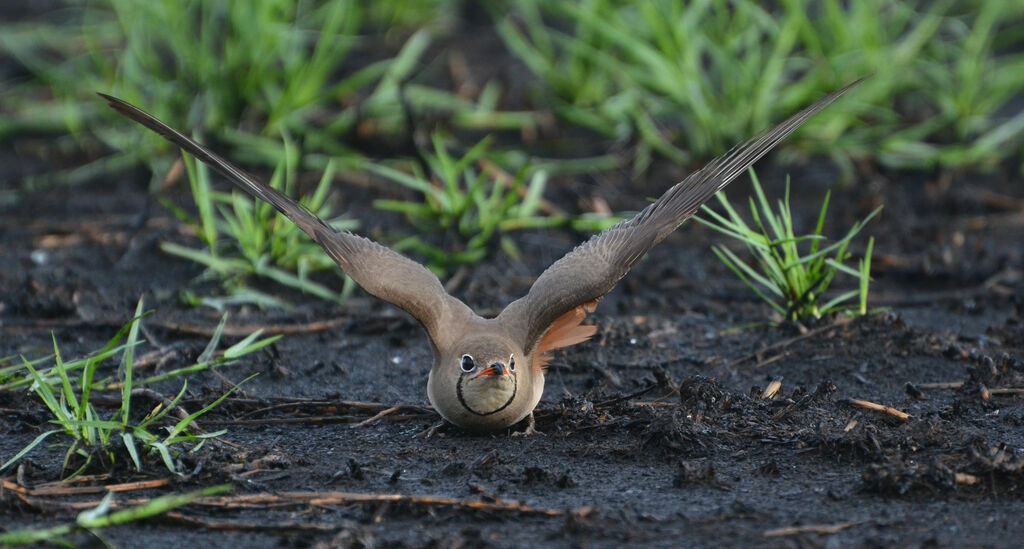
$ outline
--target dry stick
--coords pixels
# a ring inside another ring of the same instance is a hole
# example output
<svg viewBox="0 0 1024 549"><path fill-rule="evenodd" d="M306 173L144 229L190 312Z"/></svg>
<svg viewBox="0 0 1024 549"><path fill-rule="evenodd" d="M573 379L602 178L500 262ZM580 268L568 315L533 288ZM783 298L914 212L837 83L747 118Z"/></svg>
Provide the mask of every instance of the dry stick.
<svg viewBox="0 0 1024 549"><path fill-rule="evenodd" d="M665 408L678 407L680 403L674 402L665 402L657 400L652 401L636 401L628 403L631 406L638 407L647 406L657 408Z"/></svg>
<svg viewBox="0 0 1024 549"><path fill-rule="evenodd" d="M191 503L195 505L225 509L279 508L300 505L320 506L394 502L415 505L459 508L477 511L494 511L513 512L554 517L572 515L584 517L592 513L593 508L589 506L569 511L532 507L521 503L500 501L490 502L463 500L430 496L415 496L399 494L383 494L336 492L295 492L248 494L232 496L201 498ZM61 503L49 502L45 504L69 510L76 510L93 508L100 504L99 500ZM113 508L133 506L149 503L151 498L134 498L136 499L116 500L110 504ZM44 506L41 502L29 498L28 494L18 491L17 496L31 506L38 508Z"/></svg>
<svg viewBox="0 0 1024 549"><path fill-rule="evenodd" d="M924 383L917 385L918 388L932 390L952 390L962 388L965 383L962 381L956 381L952 382L946 382ZM1024 387L1001 387L987 389L991 396L1007 396L1024 395Z"/></svg>
<svg viewBox="0 0 1024 549"><path fill-rule="evenodd" d="M944 390L959 389L964 385L964 381L956 381L952 382L944 382L924 383L917 385L918 388L926 390Z"/></svg>
<svg viewBox="0 0 1024 549"><path fill-rule="evenodd" d="M461 500L429 496L414 496L399 494L386 494L335 492L311 492L295 491L272 494L246 494L233 496L213 497L199 499L194 504L224 508L250 508L276 504L341 505L364 503L373 503L394 502L428 506L442 506L484 511L505 511L548 516L564 516L568 514L576 514L582 516L589 515L593 508L586 507L572 511L565 511L553 509L537 508L515 502L485 502L470 500Z"/></svg>
<svg viewBox="0 0 1024 549"><path fill-rule="evenodd" d="M171 408L171 411L175 413L179 419L184 419L188 418L190 414L180 405L175 405L171 399L149 388L134 388L131 392L131 396L145 396L160 403L163 407ZM202 429L193 421L187 426L191 429L201 434L207 433Z"/></svg>
<svg viewBox="0 0 1024 549"><path fill-rule="evenodd" d="M594 404L594 409L606 407L641 396L652 390L658 386L658 383L653 383L644 388L632 393L622 396L595 403Z"/></svg>
<svg viewBox="0 0 1024 549"><path fill-rule="evenodd" d="M284 424L323 424L356 423L366 419L359 416L333 415L335 416L316 416L298 417L270 418L246 420L208 420L203 423L210 425L228 426L232 425L239 426L254 426ZM388 416L390 421L405 421L433 416L433 414L419 413L417 414L393 415Z"/></svg>
<svg viewBox="0 0 1024 549"><path fill-rule="evenodd" d="M1003 396L1020 395L1024 395L1024 387L1017 388L1008 387L1004 388L994 388L989 390L990 394L994 396Z"/></svg>
<svg viewBox="0 0 1024 549"><path fill-rule="evenodd" d="M754 367L759 368L771 364L789 356L791 352L786 351L766 359L760 360L757 363Z"/></svg>
<svg viewBox="0 0 1024 549"><path fill-rule="evenodd" d="M159 479L147 481L141 481L99 486L59 486L52 484L35 489L26 488L15 483L8 479L3 479L0 485L3 489L7 489L26 496L59 496L113 492L124 492L149 489L170 485L171 479Z"/></svg>
<svg viewBox="0 0 1024 549"><path fill-rule="evenodd" d="M395 412L401 409L401 408L397 406L392 407L379 412L373 416L365 420L350 426L351 429L361 428L372 424L376 422L382 418Z"/></svg>
<svg viewBox="0 0 1024 549"><path fill-rule="evenodd" d="M284 403L305 403L318 406L333 406L376 411L390 407L390 404L362 401L340 400L324 400L304 399L301 397L271 397L265 400ZM416 406L410 405L406 406L413 408ZM257 402L253 399L252 402Z"/></svg>
<svg viewBox="0 0 1024 549"><path fill-rule="evenodd" d="M785 527L768 530L763 533L763 537L779 537L797 535L807 533L811 533L827 535L838 533L846 529L861 523L863 521L852 521L829 525L810 525Z"/></svg>
<svg viewBox="0 0 1024 549"><path fill-rule="evenodd" d="M901 411L891 407L868 401L857 399L849 399L849 402L853 405L868 409L882 412L903 420L907 420L911 417L910 414Z"/></svg>
<svg viewBox="0 0 1024 549"><path fill-rule="evenodd" d="M271 411L293 408L328 409L333 412L339 409L349 409L370 412L378 412L393 407L397 407L404 410L426 414L433 413L432 409L414 405L393 405L359 401L327 400L317 400L288 397L268 397L264 399L238 398L229 397L223 401L221 408L231 404L242 405L262 404L268 401L279 403L247 412L238 417L239 420ZM206 403L205 399L187 399L182 401L189 404L198 403Z"/></svg>
<svg viewBox="0 0 1024 549"><path fill-rule="evenodd" d="M327 408L334 412L338 409L349 408L356 410L378 412L373 418L369 418L375 420L399 410L406 410L418 414L429 415L432 411L419 406L411 405L390 405L352 401L318 401L314 402L306 401L287 402L254 410L241 415L234 421L238 422L250 417L272 411L293 408ZM252 401L251 399L240 399L233 402ZM351 416L334 416L338 417L353 417Z"/></svg>
<svg viewBox="0 0 1024 549"><path fill-rule="evenodd" d="M47 488L57 486L67 486L73 484L80 484L94 482L99 482L107 480L112 476L108 473L100 473L102 474L86 475L80 475L75 477L62 480L49 482L36 485L36 488Z"/></svg>
<svg viewBox="0 0 1024 549"><path fill-rule="evenodd" d="M173 403L171 399L153 390L146 388L136 388L131 391L131 396L145 396L158 401L162 406L171 407ZM180 404L173 407L172 410L181 420L187 419L190 415ZM203 434L208 433L203 429L193 420L188 424L188 428L196 433ZM213 437L213 440L223 444L237 449L243 447L220 437Z"/></svg>
<svg viewBox="0 0 1024 549"><path fill-rule="evenodd" d="M272 411L306 406L310 406L312 403L304 402L288 402L265 407L250 411L240 415L237 419L243 419ZM229 402L227 398L224 402ZM327 405L319 405L324 407Z"/></svg>
<svg viewBox="0 0 1024 549"><path fill-rule="evenodd" d="M378 411L395 405L361 401L337 400L318 400L300 397L280 397L274 396L263 399L242 398L230 397L223 401L227 404L262 404L266 402L276 402L289 405L304 405L314 407L330 407L360 409L370 411ZM396 405L402 408L416 410L425 412L430 410L421 406L413 405ZM203 400L185 400L185 402L200 402ZM274 409L274 407L269 407L265 410Z"/></svg>
<svg viewBox="0 0 1024 549"><path fill-rule="evenodd" d="M768 351L775 350L787 347L793 344L816 336L820 334L842 326L851 322L851 318L845 316L830 324L813 329L804 334L799 335L767 346L750 354L734 360L726 364L722 367L727 369L738 365L748 360L757 359Z"/></svg>
<svg viewBox="0 0 1024 549"><path fill-rule="evenodd" d="M450 294L454 295L467 278L470 271L467 265L463 265L456 270L456 272L444 283L444 290Z"/></svg>

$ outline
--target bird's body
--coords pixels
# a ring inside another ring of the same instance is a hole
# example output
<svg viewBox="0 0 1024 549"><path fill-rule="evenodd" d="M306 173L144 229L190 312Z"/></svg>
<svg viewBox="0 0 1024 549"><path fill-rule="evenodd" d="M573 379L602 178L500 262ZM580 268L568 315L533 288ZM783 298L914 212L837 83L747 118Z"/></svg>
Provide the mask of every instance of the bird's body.
<svg viewBox="0 0 1024 549"><path fill-rule="evenodd" d="M431 342L433 362L428 381L428 394L431 404L447 421L473 431L493 431L507 428L531 416L543 393L545 364L549 351L586 341L597 329L580 323L643 255L677 228L705 202L815 114L860 82L856 82L822 99L771 130L740 145L679 182L630 220L624 221L586 241L545 270L524 297L512 302L495 318L482 318L459 300L447 294L437 277L419 264L366 238L335 230L294 201L242 171L194 141L125 101L102 94L114 109L158 133L218 171L248 193L275 206L327 251L340 267L366 291L407 311L423 325Z"/></svg>

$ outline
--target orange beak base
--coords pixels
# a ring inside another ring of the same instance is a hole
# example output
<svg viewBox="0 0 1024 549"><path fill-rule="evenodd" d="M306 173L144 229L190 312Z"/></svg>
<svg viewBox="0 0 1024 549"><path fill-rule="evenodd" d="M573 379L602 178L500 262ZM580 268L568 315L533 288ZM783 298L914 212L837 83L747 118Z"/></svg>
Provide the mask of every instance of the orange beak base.
<svg viewBox="0 0 1024 549"><path fill-rule="evenodd" d="M507 369L502 363L496 363L480 371L477 375L473 376L475 378L482 376L489 375L509 375Z"/></svg>

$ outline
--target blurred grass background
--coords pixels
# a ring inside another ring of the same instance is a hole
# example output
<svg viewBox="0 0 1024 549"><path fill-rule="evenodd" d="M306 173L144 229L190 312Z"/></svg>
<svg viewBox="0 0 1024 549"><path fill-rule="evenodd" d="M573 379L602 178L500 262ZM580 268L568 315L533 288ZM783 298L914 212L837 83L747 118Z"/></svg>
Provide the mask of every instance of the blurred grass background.
<svg viewBox="0 0 1024 549"><path fill-rule="evenodd" d="M137 130L118 122L91 93L104 90L145 106L158 116L244 148L250 161L273 165L281 159L280 136L286 132L302 145L306 167L322 168L331 157L345 166L358 166L373 138L404 144L412 125L485 131L517 130L532 136L552 112L560 125L575 126L620 144L635 170L643 171L655 155L686 164L715 155L824 94L868 73L875 75L855 96L816 118L789 146L830 155L838 161L857 156L895 167L988 166L1020 153L1024 122L1024 2L783 0L770 8L745 0L524 0L479 4L454 0L341 2L201 0L68 0L23 20L0 25L0 46L5 56L0 142L43 133L58 136L54 148L103 146L93 164L45 177L78 181L141 161L166 168L171 148L150 135L140 144ZM525 66L514 81L493 80L462 90L444 68L473 54L467 27L486 27L501 38L494 63Z"/></svg>
<svg viewBox="0 0 1024 549"><path fill-rule="evenodd" d="M807 153L828 155L850 181L855 162L898 169L1021 169L1024 112L1024 3L1007 1L781 0L770 5L744 0L531 0L475 2L456 0L403 1L64 0L22 9L9 6L0 27L0 140L26 165L13 186L29 189L94 180L143 164L151 170L154 191L159 188L179 154L160 138L122 121L93 95L97 90L117 95L218 146L225 155L255 169L324 170L329 164L340 174L371 174L417 192L418 199L377 201L376 207L404 213L418 230L443 232L459 243L453 250L410 236L396 242L415 250L443 275L496 249L517 253L503 233L521 228L570 225L580 230L598 230L614 220L575 217L539 200L546 178L627 169L641 178L656 161L692 168L856 78L873 74L854 94L822 113L782 146L781 158ZM203 222L197 234L242 240L226 209L231 197L195 196ZM251 270L263 261L261 253L252 254Z"/></svg>

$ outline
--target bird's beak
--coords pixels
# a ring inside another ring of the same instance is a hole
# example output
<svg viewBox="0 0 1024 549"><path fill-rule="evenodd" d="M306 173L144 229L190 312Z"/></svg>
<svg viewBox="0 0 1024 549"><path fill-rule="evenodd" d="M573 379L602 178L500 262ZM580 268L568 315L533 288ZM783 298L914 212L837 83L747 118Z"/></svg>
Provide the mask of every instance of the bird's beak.
<svg viewBox="0 0 1024 549"><path fill-rule="evenodd" d="M473 377L475 378L486 375L490 376L495 375L509 375L507 368L503 364L497 363L491 366L484 369L474 376Z"/></svg>

